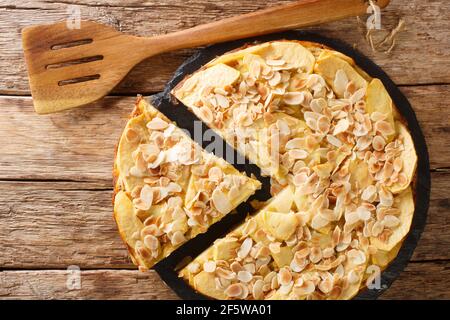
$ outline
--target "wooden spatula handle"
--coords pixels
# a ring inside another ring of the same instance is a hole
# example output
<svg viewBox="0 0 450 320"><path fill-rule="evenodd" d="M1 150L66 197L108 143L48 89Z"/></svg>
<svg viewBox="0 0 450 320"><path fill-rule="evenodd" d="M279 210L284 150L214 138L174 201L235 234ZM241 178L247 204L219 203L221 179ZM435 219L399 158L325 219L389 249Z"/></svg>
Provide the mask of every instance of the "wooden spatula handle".
<svg viewBox="0 0 450 320"><path fill-rule="evenodd" d="M198 26L185 30L157 37L161 46L161 52L165 51L204 45L233 40L296 28L314 25L321 23L332 21L351 16L356 16L366 13L368 5L366 0L300 0L289 4L272 7L251 13L225 19L215 22ZM382 8L388 4L390 0L379 0L373 2Z"/></svg>

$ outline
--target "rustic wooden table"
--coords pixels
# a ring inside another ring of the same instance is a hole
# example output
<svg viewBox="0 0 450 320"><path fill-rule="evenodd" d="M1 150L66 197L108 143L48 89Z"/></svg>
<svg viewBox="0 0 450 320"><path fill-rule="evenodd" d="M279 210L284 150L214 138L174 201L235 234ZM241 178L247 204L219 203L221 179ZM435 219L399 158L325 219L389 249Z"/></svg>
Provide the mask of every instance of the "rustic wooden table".
<svg viewBox="0 0 450 320"><path fill-rule="evenodd" d="M149 59L135 68L109 97L84 108L47 116L38 116L33 110L21 48L20 31L25 26L67 19L70 4L78 5L83 19L90 19L107 23L122 31L140 35L150 35L168 32L265 7L267 0L152 0L106 1L94 0L64 1L26 0L21 2L0 0L0 238L0 298L64 299L173 299L177 296L163 283L155 272L141 273L135 270L117 233L112 217L111 171L115 144L131 110L137 93L148 95L160 91L179 64L195 50L187 50ZM449 217L450 149L447 145L450 135L448 97L450 90L450 2L446 0L392 0L388 8L382 12L382 27L388 29L395 28L400 17L405 20L406 30L398 34L397 45L391 53L372 52L354 18L313 28L318 33L346 41L370 57L386 71L410 100L425 134L431 158L432 178L431 201L426 228L408 266L382 298L391 299L450 298L450 221ZM67 268L72 265L81 267L81 289L67 287L68 273ZM278 0L270 4L290 2Z"/></svg>

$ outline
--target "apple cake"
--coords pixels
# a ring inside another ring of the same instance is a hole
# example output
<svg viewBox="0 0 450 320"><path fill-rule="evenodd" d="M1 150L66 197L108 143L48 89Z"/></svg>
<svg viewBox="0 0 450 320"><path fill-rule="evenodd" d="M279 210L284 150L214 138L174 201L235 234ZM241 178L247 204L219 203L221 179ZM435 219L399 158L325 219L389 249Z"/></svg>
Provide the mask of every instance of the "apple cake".
<svg viewBox="0 0 450 320"><path fill-rule="evenodd" d="M415 206L413 184L417 161L414 143L406 125L381 81L368 75L348 56L316 43L301 41L282 40L248 46L225 54L213 60L178 84L171 92L178 100L230 144L260 168L263 174L271 177L271 192L273 196L260 210L185 266L179 273L195 290L209 297L220 299L351 299L375 277L395 258L411 225Z"/></svg>

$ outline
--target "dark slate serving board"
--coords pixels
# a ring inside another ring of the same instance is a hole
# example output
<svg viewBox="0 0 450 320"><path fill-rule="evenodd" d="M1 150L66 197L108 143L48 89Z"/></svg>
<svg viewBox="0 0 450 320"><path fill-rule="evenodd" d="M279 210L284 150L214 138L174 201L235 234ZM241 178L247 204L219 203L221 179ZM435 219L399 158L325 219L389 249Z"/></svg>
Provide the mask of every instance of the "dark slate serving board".
<svg viewBox="0 0 450 320"><path fill-rule="evenodd" d="M291 31L235 41L215 45L199 50L182 64L168 83L163 91L154 98L153 104L180 127L189 131L192 137L194 132L194 121L201 121L184 106L175 101L170 92L184 77L192 73L217 56L240 47L246 44L253 44L268 41L286 39L311 41L323 44L347 55L353 58L357 65L373 77L378 78L382 81L398 109L406 121L413 138L418 157L417 175L415 181L415 200L416 206L411 229L397 256L381 274L381 289L364 289L353 299L376 299L389 288L408 263L418 242L425 225L430 195L430 175L429 158L425 140L415 114L407 99L383 70L370 60L350 46L341 41L302 31ZM184 280L178 278L176 269L188 257L194 257L210 246L216 239L223 236L235 226L239 224L253 210L248 202L238 206L236 214L230 214L214 225L205 233L189 241L165 259L156 265L155 269L164 281L183 299L209 299L193 290ZM233 164L238 170L255 175L263 184L263 188L249 199L265 200L270 198L269 189L270 184L268 177L261 177L259 168L248 162L244 164ZM213 138L223 144L236 155L235 151L214 133ZM203 148L208 145L210 141L203 141ZM206 130L206 126L202 124L202 133Z"/></svg>

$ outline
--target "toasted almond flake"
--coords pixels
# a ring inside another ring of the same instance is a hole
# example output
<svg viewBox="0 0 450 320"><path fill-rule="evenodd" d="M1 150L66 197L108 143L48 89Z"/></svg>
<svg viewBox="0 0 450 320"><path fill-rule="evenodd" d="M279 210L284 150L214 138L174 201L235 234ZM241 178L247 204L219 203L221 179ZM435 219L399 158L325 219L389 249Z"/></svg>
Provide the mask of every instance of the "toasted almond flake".
<svg viewBox="0 0 450 320"><path fill-rule="evenodd" d="M330 276L320 282L318 286L318 289L324 293L327 294L332 291L333 285L333 278Z"/></svg>
<svg viewBox="0 0 450 320"><path fill-rule="evenodd" d="M239 283L234 283L236 284L232 284L225 290L225 294L229 297L240 297L244 290L243 287L244 287L243 285Z"/></svg>
<svg viewBox="0 0 450 320"><path fill-rule="evenodd" d="M213 191L211 199L214 206L220 213L225 214L231 211L232 210L232 206L231 202L228 198L222 191L217 188Z"/></svg>
<svg viewBox="0 0 450 320"><path fill-rule="evenodd" d="M146 211L150 209L150 205L149 207L142 199L138 198L137 199L133 199L133 203L134 207L140 210Z"/></svg>
<svg viewBox="0 0 450 320"><path fill-rule="evenodd" d="M274 290L279 288L280 284L278 282L278 277L273 277L271 281L271 289Z"/></svg>
<svg viewBox="0 0 450 320"><path fill-rule="evenodd" d="M262 246L258 251L256 255L256 258L264 258L269 256L271 252L269 248L266 246Z"/></svg>
<svg viewBox="0 0 450 320"><path fill-rule="evenodd" d="M371 217L371 212L366 208L362 206L358 207L356 212L357 212L358 215L360 220L365 221L369 220Z"/></svg>
<svg viewBox="0 0 450 320"><path fill-rule="evenodd" d="M311 247L311 252L309 256L310 261L315 264L322 260L323 255L322 254L322 250L318 247L313 247L312 249Z"/></svg>
<svg viewBox="0 0 450 320"><path fill-rule="evenodd" d="M244 269L252 274L254 274L256 270L256 266L255 263L248 263L243 266ZM254 257L254 255L250 255L253 257ZM252 248L255 249L257 248Z"/></svg>
<svg viewBox="0 0 450 320"><path fill-rule="evenodd" d="M399 218L393 215L386 215L383 220L385 227L392 228L393 228L397 227L400 223L401 222Z"/></svg>
<svg viewBox="0 0 450 320"><path fill-rule="evenodd" d="M169 125L169 123L158 117L156 117L147 123L146 127L151 130L162 130L166 129Z"/></svg>
<svg viewBox="0 0 450 320"><path fill-rule="evenodd" d="M317 130L317 119L315 118L309 117L305 117L305 120L308 127L313 130Z"/></svg>
<svg viewBox="0 0 450 320"><path fill-rule="evenodd" d="M374 185L370 185L366 187L361 195L361 199L365 201L368 201L373 202L376 195L377 189Z"/></svg>
<svg viewBox="0 0 450 320"><path fill-rule="evenodd" d="M145 246L146 247L152 251L154 251L158 249L159 245L159 243L158 239L154 236L150 235L146 235L143 240L143 242Z"/></svg>
<svg viewBox="0 0 450 320"><path fill-rule="evenodd" d="M327 135L327 137L326 137L328 142L332 145L338 148L342 146L343 143L339 139L332 135Z"/></svg>
<svg viewBox="0 0 450 320"><path fill-rule="evenodd" d="M217 267L216 270L216 275L223 279L228 280L232 280L236 278L236 273L230 270L225 269L221 267Z"/></svg>
<svg viewBox="0 0 450 320"><path fill-rule="evenodd" d="M249 293L249 287L245 285L242 285L242 288L243 290L241 294L238 298L239 299L243 300L247 298Z"/></svg>
<svg viewBox="0 0 450 320"><path fill-rule="evenodd" d="M346 87L346 89L344 95L345 98L349 98L356 90L357 89L356 85L353 81L349 81Z"/></svg>
<svg viewBox="0 0 450 320"><path fill-rule="evenodd" d="M253 275L249 272L245 270L241 271L239 271L237 275L237 279L242 282L246 283L250 282L253 278Z"/></svg>
<svg viewBox="0 0 450 320"><path fill-rule="evenodd" d="M272 87L274 87L278 85L281 81L281 74L278 72L274 72L272 77L268 80L268 84Z"/></svg>
<svg viewBox="0 0 450 320"><path fill-rule="evenodd" d="M322 116L318 118L317 123L317 129L320 133L325 134L330 130L330 122L327 116Z"/></svg>
<svg viewBox="0 0 450 320"><path fill-rule="evenodd" d="M340 119L337 124L336 123L333 133L334 137L335 136L341 133L346 132L349 127L350 124L347 118L342 118L344 119Z"/></svg>
<svg viewBox="0 0 450 320"><path fill-rule="evenodd" d="M272 279L277 277L277 273L274 271L270 271L269 273L265 275L263 279L266 284L268 283L269 284L271 283Z"/></svg>
<svg viewBox="0 0 450 320"><path fill-rule="evenodd" d="M317 230L322 228L328 225L329 224L329 220L328 220L320 214L316 214L313 218L311 222L312 229L313 228Z"/></svg>
<svg viewBox="0 0 450 320"><path fill-rule="evenodd" d="M242 265L238 262L236 261L230 264L230 269L237 274L238 272L242 270Z"/></svg>
<svg viewBox="0 0 450 320"><path fill-rule="evenodd" d="M144 160L148 162L152 162L156 160L157 157L160 152L160 150L158 146L154 144L141 144L139 147L139 149L142 153ZM138 161L138 158L135 160Z"/></svg>
<svg viewBox="0 0 450 320"><path fill-rule="evenodd" d="M184 235L181 231L175 231L171 238L171 243L173 246L177 246L182 243L186 242L187 240Z"/></svg>
<svg viewBox="0 0 450 320"><path fill-rule="evenodd" d="M344 277L345 273L345 269L342 264L339 264L336 268L334 272L334 275L338 277L340 279Z"/></svg>
<svg viewBox="0 0 450 320"><path fill-rule="evenodd" d="M305 98L305 96L303 92L288 92L284 94L283 99L284 103L285 103L288 105L298 105L302 104Z"/></svg>
<svg viewBox="0 0 450 320"><path fill-rule="evenodd" d="M237 254L239 258L244 259L249 254L253 244L252 238L248 237L243 242L240 248L237 253Z"/></svg>
<svg viewBox="0 0 450 320"><path fill-rule="evenodd" d="M223 180L223 174L222 169L216 166L212 167L211 167L208 172L208 176L210 180L215 182L218 183Z"/></svg>
<svg viewBox="0 0 450 320"><path fill-rule="evenodd" d="M324 259L332 257L335 253L333 248L331 247L327 247L329 248L325 248L322 252L323 256Z"/></svg>
<svg viewBox="0 0 450 320"><path fill-rule="evenodd" d="M259 61L257 60L252 60L250 64L249 69L250 74L254 79L258 79L260 77L261 71L261 65Z"/></svg>
<svg viewBox="0 0 450 320"><path fill-rule="evenodd" d="M381 136L378 135L374 137L372 143L372 147L377 151L383 151L384 148L386 144L385 139Z"/></svg>
<svg viewBox="0 0 450 320"><path fill-rule="evenodd" d="M354 104L359 101L364 97L366 92L366 88L361 88L354 92L350 98L350 102L353 104Z"/></svg>
<svg viewBox="0 0 450 320"><path fill-rule="evenodd" d="M213 114L210 108L205 106L199 108L199 112L200 116L199 116L205 123L209 124L213 122L214 118Z"/></svg>
<svg viewBox="0 0 450 320"><path fill-rule="evenodd" d="M281 243L277 242L273 242L269 244L269 248L271 252L275 253L279 253L280 251L280 249Z"/></svg>
<svg viewBox="0 0 450 320"><path fill-rule="evenodd" d="M220 94L215 94L215 96L218 106L219 106L223 109L225 109L229 108L230 104L229 105L229 100L224 95Z"/></svg>
<svg viewBox="0 0 450 320"><path fill-rule="evenodd" d="M300 186L304 185L307 181L308 180L308 176L307 173L303 172L297 173L294 177L293 181L296 186Z"/></svg>
<svg viewBox="0 0 450 320"><path fill-rule="evenodd" d="M291 131L287 122L283 120L277 120L276 125L279 130L280 135L284 136L288 136L291 132Z"/></svg>
<svg viewBox="0 0 450 320"><path fill-rule="evenodd" d="M305 144L305 140L301 138L295 138L290 140L286 143L285 148L288 150L295 149L299 149L303 148Z"/></svg>
<svg viewBox="0 0 450 320"><path fill-rule="evenodd" d="M141 190L140 193L140 198L147 207L151 207L151 206L153 203L153 188L152 188L148 185L144 185Z"/></svg>
<svg viewBox="0 0 450 320"><path fill-rule="evenodd" d="M307 81L306 86L316 92L318 92L322 91L322 90L325 85L325 81L322 76L321 76L317 74L310 74Z"/></svg>
<svg viewBox="0 0 450 320"><path fill-rule="evenodd" d="M149 225L148 225L141 230L141 236L144 237L147 235L152 235L156 237L163 235L163 231L155 224L151 224Z"/></svg>
<svg viewBox="0 0 450 320"><path fill-rule="evenodd" d="M166 189L168 193L178 193L182 191L182 187L178 184L174 182L170 182L167 186Z"/></svg>
<svg viewBox="0 0 450 320"><path fill-rule="evenodd" d="M278 283L283 286L287 285L290 283L292 279L292 275L288 268L284 267L285 268L281 268L278 274Z"/></svg>
<svg viewBox="0 0 450 320"><path fill-rule="evenodd" d="M284 295L288 295L291 291L293 287L294 283L294 281L290 281L288 284L282 285L280 286L279 291L280 293Z"/></svg>
<svg viewBox="0 0 450 320"><path fill-rule="evenodd" d="M382 186L379 191L379 198L381 206L390 207L393 205L394 199L392 193L384 187Z"/></svg>
<svg viewBox="0 0 450 320"><path fill-rule="evenodd" d="M253 297L255 300L259 300L263 298L263 294L264 294L263 290L264 284L265 284L263 280L259 279L253 284L252 293Z"/></svg>
<svg viewBox="0 0 450 320"><path fill-rule="evenodd" d="M293 260L291 261L290 266L291 270L295 272L300 272L305 269L308 264L308 260L305 258L298 258L294 256Z"/></svg>
<svg viewBox="0 0 450 320"><path fill-rule="evenodd" d="M339 243L341 235L341 230L339 226L337 224L332 234L332 241L334 246L335 246Z"/></svg>
<svg viewBox="0 0 450 320"><path fill-rule="evenodd" d="M374 127L376 131L381 133L384 137L386 137L395 133L395 131L391 124L388 122L384 120L380 120L375 123Z"/></svg>
<svg viewBox="0 0 450 320"><path fill-rule="evenodd" d="M327 106L327 104L326 100L322 98L317 98L319 99L313 99L310 103L310 107L312 111L318 113L322 113Z"/></svg>
<svg viewBox="0 0 450 320"><path fill-rule="evenodd" d="M203 270L206 272L211 273L215 272L216 268L216 262L211 260L207 261L203 264Z"/></svg>
<svg viewBox="0 0 450 320"><path fill-rule="evenodd" d="M346 224L351 225L359 221L359 216L357 212L349 212L345 214L345 216Z"/></svg>
<svg viewBox="0 0 450 320"><path fill-rule="evenodd" d="M346 74L342 69L338 69L335 75L334 83L333 83L337 94L341 96L343 96L346 89L348 83L348 79Z"/></svg>
<svg viewBox="0 0 450 320"><path fill-rule="evenodd" d="M337 215L335 211L330 209L326 209L322 208L321 210L320 208L320 213L318 214L322 215L322 217L331 222L338 220L339 217Z"/></svg>
<svg viewBox="0 0 450 320"><path fill-rule="evenodd" d="M151 253L148 249L147 250L141 241L136 241L135 247L134 248L137 254L143 258L146 259L151 259L152 254Z"/></svg>
<svg viewBox="0 0 450 320"><path fill-rule="evenodd" d="M169 124L169 126L164 130L163 135L164 138L168 138L171 137L174 132L175 131L177 127L173 124Z"/></svg>
<svg viewBox="0 0 450 320"><path fill-rule="evenodd" d="M354 270L350 270L350 271L347 276L348 282L351 284L355 284L359 282L359 277L355 271Z"/></svg>
<svg viewBox="0 0 450 320"><path fill-rule="evenodd" d="M360 265L365 263L367 259L365 254L363 251L355 249L352 249L347 252L347 256L352 262L353 263L357 265Z"/></svg>
<svg viewBox="0 0 450 320"><path fill-rule="evenodd" d="M156 159L150 164L148 166L149 169L154 169L158 167L165 161L166 153L162 151L158 154L158 155Z"/></svg>
<svg viewBox="0 0 450 320"><path fill-rule="evenodd" d="M300 297L311 294L312 293L315 291L315 285L313 281L309 280L304 280L302 284L300 285L295 284L293 289L295 294Z"/></svg>
<svg viewBox="0 0 450 320"><path fill-rule="evenodd" d="M361 151L366 150L372 143L372 137L365 135L366 136L362 136L357 139L356 148Z"/></svg>
<svg viewBox="0 0 450 320"><path fill-rule="evenodd" d="M289 150L288 153L291 158L295 160L304 159L306 159L308 156L308 152L304 150L298 149L292 149L294 150Z"/></svg>

